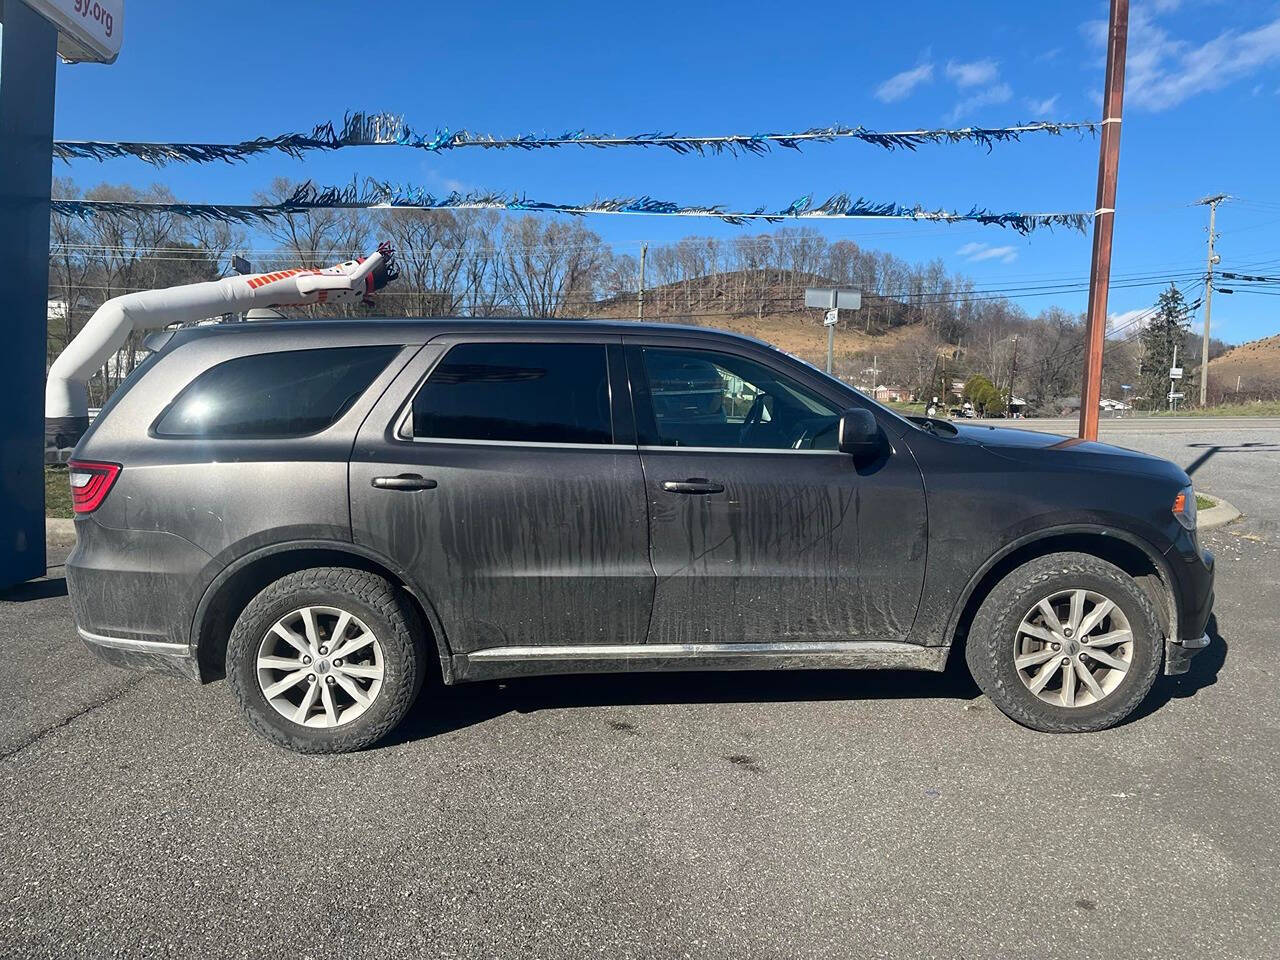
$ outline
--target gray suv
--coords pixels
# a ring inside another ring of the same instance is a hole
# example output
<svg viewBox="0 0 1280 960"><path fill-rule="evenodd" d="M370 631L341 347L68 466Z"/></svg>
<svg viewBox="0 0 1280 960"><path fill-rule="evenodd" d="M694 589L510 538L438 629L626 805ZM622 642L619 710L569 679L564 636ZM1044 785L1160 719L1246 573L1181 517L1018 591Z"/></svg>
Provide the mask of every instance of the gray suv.
<svg viewBox="0 0 1280 960"><path fill-rule="evenodd" d="M710 669L889 668L941 670L954 659L1013 720L1043 731L1095 731L1120 721L1146 696L1159 673L1180 673L1207 639L1214 559L1196 543L1194 496L1185 472L1158 457L1043 434L899 416L768 344L707 329L606 321L325 321L213 326L152 335L152 353L97 417L69 465L78 537L66 574L80 636L104 659L123 666L160 667L201 682L226 677L252 727L276 743L307 753L359 749L385 736L409 711L434 656L445 683L543 673Z"/></svg>

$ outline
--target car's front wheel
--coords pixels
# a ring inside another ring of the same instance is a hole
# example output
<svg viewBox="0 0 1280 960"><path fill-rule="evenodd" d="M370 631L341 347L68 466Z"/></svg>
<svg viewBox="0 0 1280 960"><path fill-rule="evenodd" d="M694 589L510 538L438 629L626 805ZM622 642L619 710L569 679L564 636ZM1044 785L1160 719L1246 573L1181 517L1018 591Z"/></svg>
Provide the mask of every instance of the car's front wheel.
<svg viewBox="0 0 1280 960"><path fill-rule="evenodd" d="M227 647L226 674L250 726L275 744L303 753L337 753L362 749L380 740L404 718L422 685L426 655L416 612L392 583L370 572L344 568L313 568L286 575L263 589L243 610L233 630Z"/></svg>
<svg viewBox="0 0 1280 960"><path fill-rule="evenodd" d="M1091 732L1111 727L1129 715L1151 690L1162 661L1162 633L1152 604L1139 584L1120 568L1099 558L1082 553L1059 553L1037 558L1012 571L986 596L971 626L964 654L975 682L1001 711L1024 726L1047 732Z"/></svg>

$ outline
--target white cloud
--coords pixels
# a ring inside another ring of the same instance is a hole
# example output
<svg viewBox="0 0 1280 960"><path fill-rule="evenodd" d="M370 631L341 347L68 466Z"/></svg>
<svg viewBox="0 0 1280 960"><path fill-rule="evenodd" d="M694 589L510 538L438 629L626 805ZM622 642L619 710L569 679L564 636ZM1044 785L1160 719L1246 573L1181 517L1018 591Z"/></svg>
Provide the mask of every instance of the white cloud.
<svg viewBox="0 0 1280 960"><path fill-rule="evenodd" d="M933 62L925 62L914 68L900 72L884 81L875 88L874 95L880 100L887 103L900 101L910 95L917 87L932 81L934 69Z"/></svg>
<svg viewBox="0 0 1280 960"><path fill-rule="evenodd" d="M1011 263L1018 258L1018 250L1012 245L994 246L979 242L971 242L964 245L956 251L957 255L963 257L969 262L979 262L993 260L998 260L1003 263Z"/></svg>
<svg viewBox="0 0 1280 960"><path fill-rule="evenodd" d="M998 63L990 58L977 61L965 62L949 61L946 66L946 76L961 88L991 84L998 76Z"/></svg>
<svg viewBox="0 0 1280 960"><path fill-rule="evenodd" d="M1145 326L1152 311L1148 308L1139 308L1119 313L1109 313L1107 320L1107 331L1108 335L1114 332L1119 331L1129 335Z"/></svg>
<svg viewBox="0 0 1280 960"><path fill-rule="evenodd" d="M1036 118L1042 118L1050 116L1055 110L1060 95L1056 94L1041 100L1029 99L1027 102L1031 115Z"/></svg>
<svg viewBox="0 0 1280 960"><path fill-rule="evenodd" d="M986 106L1007 103L1012 99L1013 94L1012 89L1007 83L1001 82L973 94L958 101L947 116L947 122L952 123L967 118L977 110Z"/></svg>
<svg viewBox="0 0 1280 960"><path fill-rule="evenodd" d="M1155 20L1155 14L1171 12L1179 7L1179 0L1151 0L1148 4L1134 7L1130 22L1126 85L1126 101L1136 107L1156 111L1169 109L1196 95L1221 89L1233 82L1280 61L1280 17L1250 30L1229 29L1200 44L1177 38ZM1089 21L1080 28L1095 47L1105 48L1108 27L1104 21Z"/></svg>

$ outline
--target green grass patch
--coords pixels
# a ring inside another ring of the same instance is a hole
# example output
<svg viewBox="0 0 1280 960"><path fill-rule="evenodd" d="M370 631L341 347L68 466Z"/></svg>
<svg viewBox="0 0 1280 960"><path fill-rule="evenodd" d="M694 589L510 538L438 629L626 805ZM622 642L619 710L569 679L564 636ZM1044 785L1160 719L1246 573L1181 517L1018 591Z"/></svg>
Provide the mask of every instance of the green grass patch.
<svg viewBox="0 0 1280 960"><path fill-rule="evenodd" d="M67 470L63 467L51 467L45 466L45 500L47 517L69 519L74 517Z"/></svg>
<svg viewBox="0 0 1280 960"><path fill-rule="evenodd" d="M1139 413L1139 416L1146 415L1158 417L1275 417L1280 416L1280 402L1271 401L1251 403L1230 404L1202 407L1191 406L1180 408L1174 414L1166 410L1153 411L1148 414Z"/></svg>
<svg viewBox="0 0 1280 960"><path fill-rule="evenodd" d="M1210 509L1218 505L1216 500L1196 492L1195 496L1197 511Z"/></svg>

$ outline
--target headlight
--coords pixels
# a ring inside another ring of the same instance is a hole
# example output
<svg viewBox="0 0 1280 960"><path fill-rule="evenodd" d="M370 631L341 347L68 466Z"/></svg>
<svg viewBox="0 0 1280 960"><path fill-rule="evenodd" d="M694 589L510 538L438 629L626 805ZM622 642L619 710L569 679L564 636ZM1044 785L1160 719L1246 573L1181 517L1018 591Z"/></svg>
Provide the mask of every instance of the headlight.
<svg viewBox="0 0 1280 960"><path fill-rule="evenodd" d="M1178 493L1173 502L1172 511L1177 520L1188 530L1195 531L1197 522L1197 513L1195 493L1192 486L1188 486Z"/></svg>

